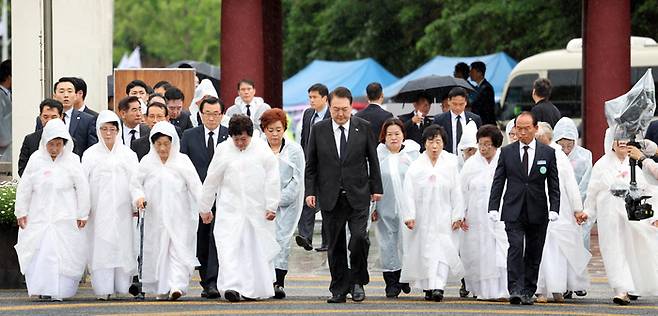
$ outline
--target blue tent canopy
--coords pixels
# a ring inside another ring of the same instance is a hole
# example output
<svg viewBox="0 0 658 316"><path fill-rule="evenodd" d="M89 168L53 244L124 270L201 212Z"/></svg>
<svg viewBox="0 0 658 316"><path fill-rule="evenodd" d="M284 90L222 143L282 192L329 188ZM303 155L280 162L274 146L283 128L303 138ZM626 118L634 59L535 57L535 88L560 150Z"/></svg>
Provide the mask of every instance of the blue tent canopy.
<svg viewBox="0 0 658 316"><path fill-rule="evenodd" d="M496 100L498 100L502 94L503 88L509 74L517 62L504 52L481 56L463 57L456 57L436 56L425 64L389 86L385 86L384 93L385 97L389 98L397 94L398 92L408 81L431 75L447 75L452 76L454 71L454 67L457 63L462 62L469 64L475 61L483 61L486 65L486 69L485 78L493 85Z"/></svg>
<svg viewBox="0 0 658 316"><path fill-rule="evenodd" d="M316 83L321 83L327 86L330 91L334 88L341 86L349 88L355 98L365 95L365 89L368 84L375 81L380 83L385 87L399 79L393 75L372 58L367 58L358 60L341 62L319 60L315 60L299 72L283 82L283 104L284 108L297 105L303 105L308 103L308 95L307 91L310 86Z"/></svg>

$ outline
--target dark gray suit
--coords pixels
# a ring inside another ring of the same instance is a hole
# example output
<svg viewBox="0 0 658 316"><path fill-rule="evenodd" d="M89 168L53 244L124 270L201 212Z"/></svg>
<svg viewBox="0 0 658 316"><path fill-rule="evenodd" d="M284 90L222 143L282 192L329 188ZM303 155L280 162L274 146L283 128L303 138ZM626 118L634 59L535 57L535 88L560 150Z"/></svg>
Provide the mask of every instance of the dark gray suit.
<svg viewBox="0 0 658 316"><path fill-rule="evenodd" d="M22 145L20 152L18 164L18 172L19 176L22 176L30 157L34 152L38 150L40 141L42 135L43 129L38 130L25 136Z"/></svg>
<svg viewBox="0 0 658 316"><path fill-rule="evenodd" d="M380 106L376 104L369 104L366 108L355 114L355 116L363 119L370 122L372 130L376 140L378 141L379 139L381 128L384 122L388 119L393 117L393 114L385 110Z"/></svg>
<svg viewBox="0 0 658 316"><path fill-rule="evenodd" d="M96 130L96 118L89 114L72 109L71 118L65 118L70 121L69 123L69 132L74 142L73 152L81 158L85 150L90 147L98 141ZM38 116L36 119L36 126L35 131L42 129L41 121Z"/></svg>
<svg viewBox="0 0 658 316"><path fill-rule="evenodd" d="M443 127L447 135L446 141L444 145L444 150L451 153L456 154L458 153L453 153L452 132L452 123L453 123L451 111L448 111L436 116L433 123ZM464 120L464 127L469 121L474 121L478 129L482 124L482 120L478 115L468 111L464 111L461 115ZM456 121L453 122L456 124ZM459 138L457 141L459 142Z"/></svg>

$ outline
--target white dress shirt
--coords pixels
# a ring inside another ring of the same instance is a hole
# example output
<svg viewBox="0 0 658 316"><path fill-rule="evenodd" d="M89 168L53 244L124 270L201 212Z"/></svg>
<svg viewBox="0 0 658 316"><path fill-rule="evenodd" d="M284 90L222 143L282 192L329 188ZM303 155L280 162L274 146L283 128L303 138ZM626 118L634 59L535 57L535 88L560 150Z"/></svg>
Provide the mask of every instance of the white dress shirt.
<svg viewBox="0 0 658 316"><path fill-rule="evenodd" d="M536 139L534 139L526 146L529 146L528 151L528 176L532 168L534 161L535 152L536 146ZM524 147L525 146L527 145L520 141L519 142L519 150L521 163L523 163Z"/></svg>
<svg viewBox="0 0 658 316"><path fill-rule="evenodd" d="M316 123L324 119L324 115L325 117L327 110L328 112L328 105L325 104L323 109L320 111L314 111L314 114L311 119L311 125L309 126L313 126ZM315 118L316 116L317 114L317 119Z"/></svg>
<svg viewBox="0 0 658 316"><path fill-rule="evenodd" d="M343 126L345 130L344 132L346 141L348 140L350 121L349 119L345 124L341 125L337 124L332 118L332 125L334 133L335 143L337 151L339 158L341 158L340 155L340 147L341 135L341 131L338 127Z"/></svg>
<svg viewBox="0 0 658 316"><path fill-rule="evenodd" d="M219 135L219 125L216 129L212 130L213 134L213 139L216 146L217 144L217 143ZM205 142L206 146L207 146L209 135L210 130L204 125L205 137Z"/></svg>
<svg viewBox="0 0 658 316"><path fill-rule="evenodd" d="M140 130L139 125L138 125L131 129L124 124L123 125L123 140L124 144L130 146L130 141L132 136L130 132L131 130L135 130L135 139L139 139L141 135L140 134Z"/></svg>
<svg viewBox="0 0 658 316"><path fill-rule="evenodd" d="M457 155L458 151L458 144L459 139L457 139L457 116L459 115L460 117L460 123L462 126L462 132L463 132L466 124L465 119L466 121L465 112L460 113L462 114L456 114L452 111L450 111L451 115L451 119L452 139L452 153Z"/></svg>
<svg viewBox="0 0 658 316"><path fill-rule="evenodd" d="M67 128L68 131L70 127L70 125L73 108L72 106L69 110L64 112L64 121Z"/></svg>

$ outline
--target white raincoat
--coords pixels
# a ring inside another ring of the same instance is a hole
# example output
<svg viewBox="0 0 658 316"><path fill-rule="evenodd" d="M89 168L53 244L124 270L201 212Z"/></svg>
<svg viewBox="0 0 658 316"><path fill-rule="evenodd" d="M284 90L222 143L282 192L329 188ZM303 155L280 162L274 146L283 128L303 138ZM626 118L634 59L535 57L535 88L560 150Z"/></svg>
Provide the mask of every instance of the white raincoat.
<svg viewBox="0 0 658 316"><path fill-rule="evenodd" d="M458 151L458 162L459 170L461 170L466 160L463 151L469 148L477 148L478 146L476 137L478 128L474 121L469 121L464 128L462 136L457 147Z"/></svg>
<svg viewBox="0 0 658 316"><path fill-rule="evenodd" d="M84 230L77 227L77 220L86 220L89 213L89 187L77 155L72 152L73 142L65 125L62 120L52 120L44 127L39 149L31 155L17 189L15 209L16 218L27 216L27 228L19 230L17 243L15 247L18 256L21 272L25 275L29 295L45 295L61 299L74 296L87 261L87 242ZM68 140L61 154L53 161L46 148L46 143L55 138L60 138Z"/></svg>
<svg viewBox="0 0 658 316"><path fill-rule="evenodd" d="M189 106L190 118L194 127L198 126L197 115L199 112L199 107L196 103L204 97L209 96L218 97L217 92L212 83L209 79L203 79L195 89L194 97L192 101ZM226 127L228 123L226 120ZM225 115L223 119L226 119Z"/></svg>
<svg viewBox="0 0 658 316"><path fill-rule="evenodd" d="M260 125L260 119L263 113L267 110L271 109L270 105L264 102L263 98L259 97L254 97L249 105L250 105L250 117L254 125L254 129L258 131L260 135L262 132ZM237 96L234 101L234 105L229 108L226 112L225 117L226 122L222 124L228 127L228 121L233 115L243 113L243 108L246 104L245 103L240 96ZM253 136L256 136L255 132Z"/></svg>
<svg viewBox="0 0 658 316"><path fill-rule="evenodd" d="M91 211L86 229L89 237L90 255L89 264L92 275L92 285L96 295L105 295L117 293L127 293L130 282L132 276L137 274L137 263L135 255L135 250L133 218L132 214L133 210L130 192L130 178L136 174L139 162L135 153L121 142L121 122L114 112L105 110L100 113L96 122L96 131L99 136L99 142L93 145L82 155L82 166L89 183L91 198ZM115 122L119 127L113 148L109 150L101 135L101 128L103 123ZM114 288L115 283L122 284L121 288ZM109 278L104 278L109 272Z"/></svg>
<svg viewBox="0 0 658 316"><path fill-rule="evenodd" d="M385 144L379 144L377 148L377 152L380 164L382 183L384 193L381 200L376 203L376 208L379 218L374 224L377 239L379 247L379 255L380 265L383 271L390 272L397 271L402 269L402 238L400 230L406 229L399 214L405 209L403 184L405 176L412 162L416 160L419 156L420 145L409 139L404 141L402 150L398 153L391 153L388 149Z"/></svg>
<svg viewBox="0 0 658 316"><path fill-rule="evenodd" d="M469 228L463 235L461 243L460 254L465 270L465 277L466 288L480 299L496 299L508 297L507 280L507 254L509 246L504 221L490 222L488 215L488 206L493 178L498 162L500 150L498 150L490 163L478 152L464 163L461 173L461 188L466 204L465 218Z"/></svg>
<svg viewBox="0 0 658 316"><path fill-rule="evenodd" d="M451 228L453 222L463 219L464 215L463 199L457 167L457 157L443 150L434 166L427 154L423 154L415 161L410 166L405 177L404 184L405 197L408 205L402 213L403 222L415 218L416 224L413 230L403 229L403 241L404 249L400 282L413 282L414 287L425 289L444 289L448 276L448 271L458 278L463 276L463 267L458 254L458 247L453 236L455 232Z"/></svg>
<svg viewBox="0 0 658 316"><path fill-rule="evenodd" d="M574 147L568 156L570 162L573 168L578 185L582 200L585 200L588 185L591 174L592 164L592 152L578 145L578 139L579 137L577 128L573 120L567 117L562 117L556 124L553 133L553 138L556 142L561 139L573 140L575 142ZM561 151L561 148L555 148Z"/></svg>
<svg viewBox="0 0 658 316"><path fill-rule="evenodd" d="M598 160L593 167L584 208L592 220L597 220L600 249L607 275L609 284L616 293L628 292L633 295L646 296L658 296L658 244L656 240L658 228L650 225L657 217L640 221L628 221L624 199L611 194L610 189L622 183L628 184L630 179L630 168L628 158L622 161L611 151ZM636 167L638 187L647 189L647 195L655 195L654 187L647 185L644 177L640 176L641 169ZM651 198L648 203L657 205Z"/></svg>
<svg viewBox="0 0 658 316"><path fill-rule="evenodd" d="M276 230L276 239L281 249L274 261L275 269L288 270L288 260L290 252L290 244L292 236L296 228L302 211L304 196L304 172L305 162L303 150L300 145L289 139L284 139L285 143L278 156L281 194L281 197L275 220Z"/></svg>
<svg viewBox="0 0 658 316"><path fill-rule="evenodd" d="M280 203L281 187L278 161L267 144L258 137L252 137L250 143L244 151L240 151L231 139L221 143L217 147L208 169L208 174L203 185L201 208L209 210L216 198L216 213L214 231L218 254L219 268L217 286L220 291L233 290L248 298L268 298L274 296L273 283L275 278L273 260L280 250L275 234L275 223L266 219L266 210L276 211Z"/></svg>
<svg viewBox="0 0 658 316"><path fill-rule="evenodd" d="M186 292L195 267L199 265L196 255L196 233L199 220L198 202L201 189L201 183L192 162L186 155L179 152L180 142L174 126L167 121L156 123L150 133L149 138L159 132L172 138L172 142L169 157L165 163L162 162L153 144L148 154L141 160L137 175L132 178L130 186L134 205L139 197L144 197L147 204L144 214L144 240L143 287L145 292L163 295L175 290Z"/></svg>
<svg viewBox="0 0 658 316"><path fill-rule="evenodd" d="M592 256L581 241L582 229L576 222L574 212L583 210L581 196L573 169L568 157L561 150L561 146L553 142L550 146L555 149L557 165L559 172L560 198L560 210L558 219L548 224L545 243L539 270L537 292L546 295L553 293L563 293L568 290L575 291L583 291L589 288L590 282L587 267Z"/></svg>

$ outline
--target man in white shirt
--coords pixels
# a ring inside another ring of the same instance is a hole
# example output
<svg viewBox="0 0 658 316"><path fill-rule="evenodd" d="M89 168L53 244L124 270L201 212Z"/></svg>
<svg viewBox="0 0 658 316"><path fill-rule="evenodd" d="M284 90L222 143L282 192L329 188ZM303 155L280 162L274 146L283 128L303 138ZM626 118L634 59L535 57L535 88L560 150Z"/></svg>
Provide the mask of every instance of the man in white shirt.
<svg viewBox="0 0 658 316"><path fill-rule="evenodd" d="M454 154L458 153L457 148L466 124L470 121L474 121L478 129L482 124L482 120L478 115L471 112L465 111L468 96L466 90L460 87L454 87L448 94L448 102L450 106L450 110L435 117L434 123L444 128L448 137L444 146L444 150Z"/></svg>
<svg viewBox="0 0 658 316"><path fill-rule="evenodd" d="M256 92L255 85L253 81L249 79L243 79L239 81L237 86L238 90L238 96L235 100L235 104L226 111L226 116L229 118L236 114L243 114L249 116L255 126L261 133L260 126L260 118L265 111L271 108L262 98L255 96Z"/></svg>

